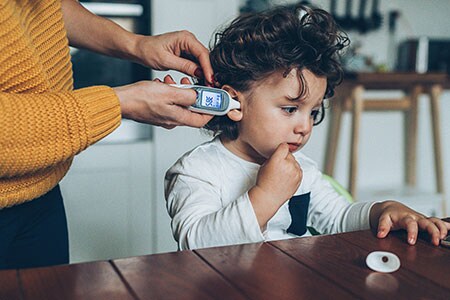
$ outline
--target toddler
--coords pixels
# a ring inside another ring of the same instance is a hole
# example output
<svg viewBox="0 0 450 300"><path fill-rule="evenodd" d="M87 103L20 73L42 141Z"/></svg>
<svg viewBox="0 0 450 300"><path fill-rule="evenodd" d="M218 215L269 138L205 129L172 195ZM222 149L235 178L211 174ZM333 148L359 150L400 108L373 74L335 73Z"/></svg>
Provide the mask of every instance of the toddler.
<svg viewBox="0 0 450 300"><path fill-rule="evenodd" d="M395 201L350 203L335 191L328 181L324 179L315 162L299 151L309 141L313 127L321 122L324 116L324 99L332 96L334 88L340 82L342 75L338 54L348 43L346 36L339 32L331 16L325 11L298 5L294 7L278 7L262 12L238 17L227 28L217 35L210 57L218 84L242 105L240 109L231 111L225 116L215 116L205 127L215 135L213 140L197 147L183 156L167 171L165 179L165 191L168 212L172 220L172 230L180 249L188 249L276 240L308 235L308 226L322 233L334 233L373 228L379 238L385 237L389 231L403 228L408 231L408 242L414 245L419 229L429 232L433 244L438 245L440 239L444 238L450 225L436 218L428 218Z"/></svg>

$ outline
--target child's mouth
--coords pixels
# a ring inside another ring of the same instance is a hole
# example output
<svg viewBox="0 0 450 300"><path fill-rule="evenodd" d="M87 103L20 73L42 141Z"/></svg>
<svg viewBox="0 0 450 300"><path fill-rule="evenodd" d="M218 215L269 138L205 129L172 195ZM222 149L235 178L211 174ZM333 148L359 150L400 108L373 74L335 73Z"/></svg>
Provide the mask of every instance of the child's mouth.
<svg viewBox="0 0 450 300"><path fill-rule="evenodd" d="M294 152L299 149L300 145L298 144L296 144L288 143L289 149L290 152Z"/></svg>

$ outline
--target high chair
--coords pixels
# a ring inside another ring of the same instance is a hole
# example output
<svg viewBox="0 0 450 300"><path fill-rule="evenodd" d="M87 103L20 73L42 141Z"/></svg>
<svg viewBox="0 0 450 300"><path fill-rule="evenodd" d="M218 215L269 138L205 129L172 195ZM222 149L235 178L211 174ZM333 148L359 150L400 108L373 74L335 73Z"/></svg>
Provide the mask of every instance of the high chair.
<svg viewBox="0 0 450 300"><path fill-rule="evenodd" d="M322 174L322 178L329 182L330 184L338 194L342 196L350 203L354 203L354 200L350 193L337 181L332 177L328 175L324 174ZM312 226L308 226L308 230L311 234L312 235L320 235L322 234L313 227Z"/></svg>
<svg viewBox="0 0 450 300"><path fill-rule="evenodd" d="M430 102L436 183L436 192L442 195L442 207L444 215L446 211L444 193L440 131L440 116L439 103L442 87L447 79L447 75L442 73L428 73L424 74L412 73L356 73L354 74L347 74L342 84L336 88L335 96L331 101L331 115L329 123L325 162L324 173L333 176L340 131L342 113L348 111L352 114L349 176L348 189L352 196L357 199L356 191L358 159L358 147L361 116L364 111L402 111L405 116L405 184L412 187L416 185L416 150L417 138L418 98L422 93L427 95ZM385 99L367 98L366 94L367 90L403 90L403 96L399 98Z"/></svg>

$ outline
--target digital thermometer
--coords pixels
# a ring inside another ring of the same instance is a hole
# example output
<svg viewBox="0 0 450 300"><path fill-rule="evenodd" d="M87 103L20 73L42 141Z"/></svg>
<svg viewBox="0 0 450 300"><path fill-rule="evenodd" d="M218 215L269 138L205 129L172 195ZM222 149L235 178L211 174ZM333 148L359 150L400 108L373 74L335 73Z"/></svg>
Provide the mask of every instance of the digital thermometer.
<svg viewBox="0 0 450 300"><path fill-rule="evenodd" d="M232 98L229 93L224 90L217 88L208 87L196 85L178 84L173 84L172 86L180 88L187 88L195 90L197 94L197 98L195 104L189 107L190 110L201 113L216 115L226 115L231 109L240 109L240 103Z"/></svg>

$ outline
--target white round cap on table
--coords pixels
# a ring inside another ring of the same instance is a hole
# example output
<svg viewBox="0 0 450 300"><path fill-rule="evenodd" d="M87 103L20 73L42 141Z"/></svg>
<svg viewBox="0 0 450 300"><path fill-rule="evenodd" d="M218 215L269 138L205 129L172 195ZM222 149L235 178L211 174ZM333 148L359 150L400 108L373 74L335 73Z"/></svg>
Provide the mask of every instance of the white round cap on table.
<svg viewBox="0 0 450 300"><path fill-rule="evenodd" d="M376 272L389 273L397 271L400 267L401 263L399 257L393 253L384 251L376 251L369 253L366 259L366 263L369 268Z"/></svg>

